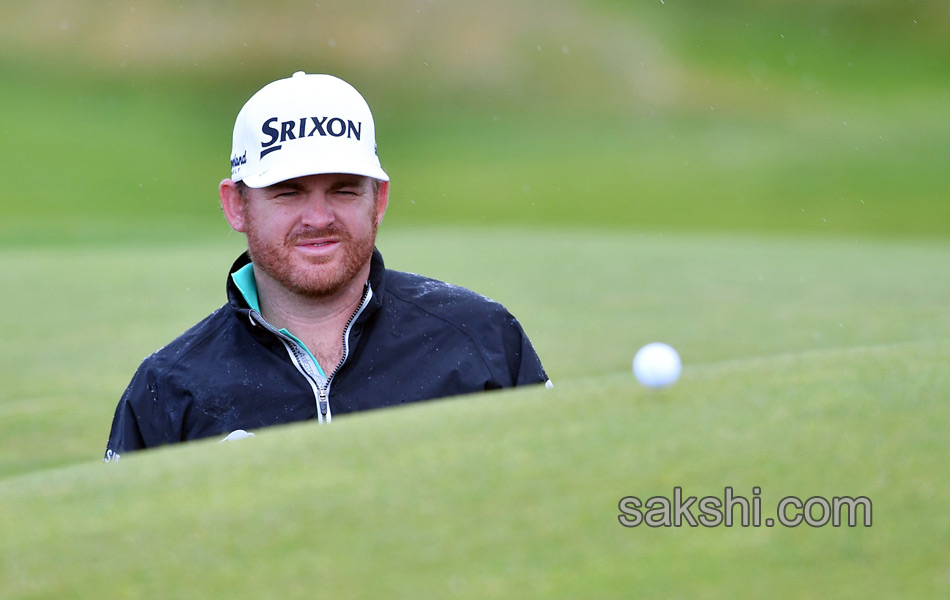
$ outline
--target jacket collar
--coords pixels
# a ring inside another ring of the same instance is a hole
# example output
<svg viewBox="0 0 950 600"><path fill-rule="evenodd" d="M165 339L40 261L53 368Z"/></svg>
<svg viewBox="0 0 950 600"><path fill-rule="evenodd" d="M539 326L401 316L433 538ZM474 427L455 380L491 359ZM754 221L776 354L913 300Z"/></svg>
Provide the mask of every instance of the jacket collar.
<svg viewBox="0 0 950 600"><path fill-rule="evenodd" d="M226 284L226 290L228 302L232 309L238 312L247 313L250 311L250 307L233 279L232 275L245 266L251 263L250 256L246 250L233 263L228 273Z"/></svg>

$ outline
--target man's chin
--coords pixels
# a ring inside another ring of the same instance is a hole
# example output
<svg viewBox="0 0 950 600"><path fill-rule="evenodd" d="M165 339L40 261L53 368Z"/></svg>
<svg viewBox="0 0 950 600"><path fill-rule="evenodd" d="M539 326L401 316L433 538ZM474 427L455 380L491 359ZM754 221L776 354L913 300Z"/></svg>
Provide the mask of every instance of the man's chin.
<svg viewBox="0 0 950 600"><path fill-rule="evenodd" d="M339 269L334 269L327 265L316 266L311 264L309 268L299 269L294 273L288 274L286 287L306 296L321 297L332 295L339 291L346 284L346 275Z"/></svg>
<svg viewBox="0 0 950 600"><path fill-rule="evenodd" d="M278 280L281 286L297 295L312 298L323 298L331 296L337 293L343 286L343 282L326 278L302 277L299 274L291 278L286 278L282 280Z"/></svg>

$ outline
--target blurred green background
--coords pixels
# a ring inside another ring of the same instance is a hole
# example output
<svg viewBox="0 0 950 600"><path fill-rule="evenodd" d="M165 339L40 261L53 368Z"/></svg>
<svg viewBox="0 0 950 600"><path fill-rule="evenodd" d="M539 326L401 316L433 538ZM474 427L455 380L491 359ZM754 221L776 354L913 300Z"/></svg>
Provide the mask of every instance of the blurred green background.
<svg viewBox="0 0 950 600"><path fill-rule="evenodd" d="M949 45L950 5L930 2L829 0L589 2L215 2L180 3L161 0L105 3L82 1L4 2L0 11L0 61L4 183L7 191L0 200L0 245L208 238L227 229L216 208L216 183L226 175L233 119L244 100L265 83L298 70L339 74L362 90L377 115L380 156L393 181L393 206L386 225L498 225L614 228L643 231L773 232L841 236L946 236L950 229L946 159L950 148Z"/></svg>

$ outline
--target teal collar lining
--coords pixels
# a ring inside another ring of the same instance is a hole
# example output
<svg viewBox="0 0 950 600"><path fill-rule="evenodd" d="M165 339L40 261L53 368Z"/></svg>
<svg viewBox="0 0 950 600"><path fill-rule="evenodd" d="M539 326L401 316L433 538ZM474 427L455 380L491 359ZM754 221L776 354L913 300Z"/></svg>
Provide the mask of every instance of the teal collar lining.
<svg viewBox="0 0 950 600"><path fill-rule="evenodd" d="M231 274L231 278L251 309L260 314L259 295L253 268L253 263L249 263ZM289 331L283 328L278 331L294 340L300 347L304 349L313 361L319 373L323 378L327 377L323 369L307 346Z"/></svg>
<svg viewBox="0 0 950 600"><path fill-rule="evenodd" d="M258 292L252 263L249 263L236 271L231 276L233 281L249 306L260 314L259 299Z"/></svg>

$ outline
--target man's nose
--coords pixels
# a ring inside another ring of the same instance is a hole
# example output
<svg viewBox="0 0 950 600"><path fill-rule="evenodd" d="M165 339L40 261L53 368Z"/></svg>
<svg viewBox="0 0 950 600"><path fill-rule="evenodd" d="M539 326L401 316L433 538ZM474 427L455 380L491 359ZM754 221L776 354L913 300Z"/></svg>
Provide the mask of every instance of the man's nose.
<svg viewBox="0 0 950 600"><path fill-rule="evenodd" d="M333 223L335 219L334 213L330 204L323 193L313 192L306 197L303 212L301 219L303 223L314 227L321 228L325 227Z"/></svg>

